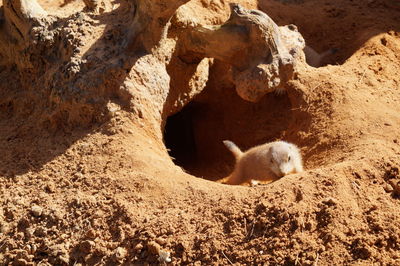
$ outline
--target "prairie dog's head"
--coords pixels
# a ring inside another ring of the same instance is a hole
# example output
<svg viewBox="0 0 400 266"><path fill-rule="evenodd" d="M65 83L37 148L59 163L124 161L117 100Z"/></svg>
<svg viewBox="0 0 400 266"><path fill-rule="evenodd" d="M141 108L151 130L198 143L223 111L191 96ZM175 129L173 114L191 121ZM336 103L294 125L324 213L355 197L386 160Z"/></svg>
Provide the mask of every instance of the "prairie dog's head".
<svg viewBox="0 0 400 266"><path fill-rule="evenodd" d="M268 155L269 162L271 170L279 177L281 177L291 173L297 173L303 171L302 160L301 155L298 148L293 144L288 143L283 141L278 141L272 143L269 150Z"/></svg>

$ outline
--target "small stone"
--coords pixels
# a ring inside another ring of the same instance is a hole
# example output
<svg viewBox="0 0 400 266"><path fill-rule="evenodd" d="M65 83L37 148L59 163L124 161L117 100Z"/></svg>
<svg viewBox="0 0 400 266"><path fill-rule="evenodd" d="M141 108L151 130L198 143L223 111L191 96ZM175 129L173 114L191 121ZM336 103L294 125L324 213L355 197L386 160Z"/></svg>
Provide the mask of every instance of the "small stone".
<svg viewBox="0 0 400 266"><path fill-rule="evenodd" d="M294 189L295 197L295 201L298 202L304 199L304 197L303 192L301 188L296 188Z"/></svg>
<svg viewBox="0 0 400 266"><path fill-rule="evenodd" d="M290 217L290 215L286 212L284 212L281 217L283 221L287 221Z"/></svg>
<svg viewBox="0 0 400 266"><path fill-rule="evenodd" d="M389 181L392 187L393 187L393 191L394 195L399 196L400 196L400 180L398 179L393 179Z"/></svg>
<svg viewBox="0 0 400 266"><path fill-rule="evenodd" d="M324 199L322 202L327 205L332 206L337 205L337 201L336 199L332 197L327 197L329 198Z"/></svg>
<svg viewBox="0 0 400 266"><path fill-rule="evenodd" d="M149 239L155 239L156 237L154 233L150 232L145 232L145 233ZM151 218L150 219L151 221Z"/></svg>
<svg viewBox="0 0 400 266"><path fill-rule="evenodd" d="M21 240L25 238L25 236L24 232L18 232L15 237L15 239L17 239Z"/></svg>
<svg viewBox="0 0 400 266"><path fill-rule="evenodd" d="M154 241L152 241L147 244L147 247L150 253L153 254L158 255L161 249L160 245Z"/></svg>
<svg viewBox="0 0 400 266"><path fill-rule="evenodd" d="M122 247L118 247L114 252L114 253L113 257L115 261L119 261L117 262L123 261L127 254L127 250L126 249Z"/></svg>
<svg viewBox="0 0 400 266"><path fill-rule="evenodd" d="M136 246L135 244L134 251L139 252L143 249L143 245L140 243L139 242Z"/></svg>
<svg viewBox="0 0 400 266"><path fill-rule="evenodd" d="M56 191L55 185L51 183L52 184L49 184L45 186L45 191L48 193L55 193Z"/></svg>
<svg viewBox="0 0 400 266"><path fill-rule="evenodd" d="M69 264L70 260L68 255L66 254L61 254L63 255L59 255L58 258L61 262L67 265Z"/></svg>
<svg viewBox="0 0 400 266"><path fill-rule="evenodd" d="M5 208L4 212L5 216L8 220L14 220L15 216L16 209L14 208Z"/></svg>
<svg viewBox="0 0 400 266"><path fill-rule="evenodd" d="M25 231L25 237L28 239L32 238L34 236L34 232L35 232L34 228L29 227L29 229L28 227Z"/></svg>
<svg viewBox="0 0 400 266"><path fill-rule="evenodd" d="M163 238L160 237L156 239L156 242L161 245L164 245L168 242Z"/></svg>
<svg viewBox="0 0 400 266"><path fill-rule="evenodd" d="M170 252L162 250L160 250L158 255L159 257L159 261L164 263L168 263L172 261L172 259L170 257Z"/></svg>
<svg viewBox="0 0 400 266"><path fill-rule="evenodd" d="M387 193L391 193L394 189L393 189L392 185L387 183L384 187L384 189Z"/></svg>
<svg viewBox="0 0 400 266"><path fill-rule="evenodd" d="M255 180L251 180L250 183L251 186L254 187L259 185L260 184L259 181Z"/></svg>
<svg viewBox="0 0 400 266"><path fill-rule="evenodd" d="M39 206L35 205L34 204L31 208L32 215L36 217L40 217L42 215L43 209Z"/></svg>
<svg viewBox="0 0 400 266"><path fill-rule="evenodd" d="M6 234L8 232L9 228L9 226L4 222L0 222L0 233L2 234Z"/></svg>
<svg viewBox="0 0 400 266"><path fill-rule="evenodd" d="M87 231L86 236L91 239L97 238L96 237L97 235L95 230L93 229L89 229L91 230Z"/></svg>

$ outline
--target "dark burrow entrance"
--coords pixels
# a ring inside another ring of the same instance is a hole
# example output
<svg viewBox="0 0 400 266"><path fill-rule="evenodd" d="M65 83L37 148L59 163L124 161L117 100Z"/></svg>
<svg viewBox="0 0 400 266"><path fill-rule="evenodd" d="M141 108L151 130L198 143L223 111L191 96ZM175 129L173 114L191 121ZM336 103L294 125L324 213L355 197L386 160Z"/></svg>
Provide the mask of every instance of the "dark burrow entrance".
<svg viewBox="0 0 400 266"><path fill-rule="evenodd" d="M222 140L230 140L236 143L241 149L245 150L253 146L278 139L285 139L292 114L290 101L286 94L278 95L271 93L267 95L258 103L247 102L240 98L232 85L224 84L216 77L220 77L218 66L212 68L211 75L207 87L194 99L179 112L167 118L164 133L165 144L175 164L181 167L190 174L212 180L217 180L226 176L232 171L234 163L233 157L223 144Z"/></svg>
<svg viewBox="0 0 400 266"><path fill-rule="evenodd" d="M188 169L191 164L196 162L196 157L197 152L195 139L195 135L193 127L193 113L195 110L195 105L191 103L178 113L169 117L168 117L165 128L164 133L164 140L166 145L168 149L169 154L176 164Z"/></svg>

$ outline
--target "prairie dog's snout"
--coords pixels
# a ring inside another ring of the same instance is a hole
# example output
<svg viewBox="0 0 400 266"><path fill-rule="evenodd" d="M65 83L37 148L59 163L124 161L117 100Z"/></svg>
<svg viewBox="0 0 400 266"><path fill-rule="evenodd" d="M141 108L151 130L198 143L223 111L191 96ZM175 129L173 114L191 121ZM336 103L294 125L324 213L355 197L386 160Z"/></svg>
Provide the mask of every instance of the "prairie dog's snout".
<svg viewBox="0 0 400 266"><path fill-rule="evenodd" d="M236 159L236 163L235 168L231 175L228 178L227 183L233 185L242 183L251 179L262 180L271 180L293 173L303 172L302 158L299 150L296 145L283 141L279 141L268 143L254 147L243 153L232 141L224 141L225 146L232 152Z"/></svg>
<svg viewBox="0 0 400 266"><path fill-rule="evenodd" d="M301 160L301 156L299 152L297 147L293 144L285 142L280 141L271 143L269 150L270 154L270 161L271 165L270 166L272 171L279 177L281 177L291 173L301 172L303 169Z"/></svg>

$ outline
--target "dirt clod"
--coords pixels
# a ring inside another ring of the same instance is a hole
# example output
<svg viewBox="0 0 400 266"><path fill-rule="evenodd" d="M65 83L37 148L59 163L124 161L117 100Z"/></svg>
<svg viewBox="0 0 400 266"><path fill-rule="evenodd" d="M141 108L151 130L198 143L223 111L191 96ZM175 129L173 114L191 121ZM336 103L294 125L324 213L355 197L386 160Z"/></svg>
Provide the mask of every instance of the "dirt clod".
<svg viewBox="0 0 400 266"><path fill-rule="evenodd" d="M32 215L36 217L37 217L41 216L43 211L42 207L41 207L37 205L33 205L31 208Z"/></svg>
<svg viewBox="0 0 400 266"><path fill-rule="evenodd" d="M161 249L160 245L154 241L152 241L147 244L147 247L150 253L153 254L158 255L160 253Z"/></svg>
<svg viewBox="0 0 400 266"><path fill-rule="evenodd" d="M119 247L114 251L113 259L114 257L114 261L119 262L123 261L127 255L127 250L125 248Z"/></svg>
<svg viewBox="0 0 400 266"><path fill-rule="evenodd" d="M91 252L95 246L95 242L94 241L86 240L82 242L81 242L79 246L79 250L84 253L87 254L91 253Z"/></svg>
<svg viewBox="0 0 400 266"><path fill-rule="evenodd" d="M392 185L387 183L387 184L384 185L384 188L387 193L389 193L393 192L394 189Z"/></svg>

